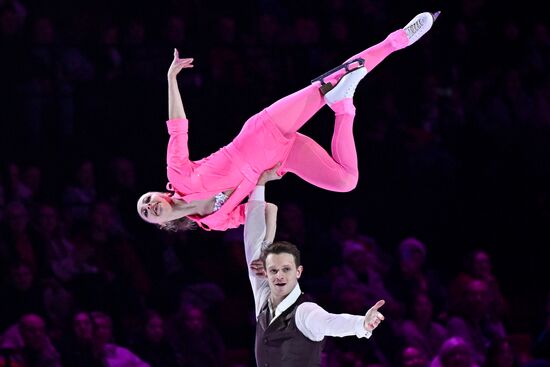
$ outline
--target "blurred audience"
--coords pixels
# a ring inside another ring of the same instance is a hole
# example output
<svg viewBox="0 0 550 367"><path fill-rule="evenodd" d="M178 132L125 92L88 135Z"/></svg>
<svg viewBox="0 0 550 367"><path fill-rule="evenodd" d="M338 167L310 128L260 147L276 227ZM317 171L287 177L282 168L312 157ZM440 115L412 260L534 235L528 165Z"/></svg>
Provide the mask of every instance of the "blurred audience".
<svg viewBox="0 0 550 367"><path fill-rule="evenodd" d="M164 320L160 314L154 311L148 311L143 331L132 344L132 350L152 367L178 367L178 357L175 350L166 338L165 331L165 324Z"/></svg>
<svg viewBox="0 0 550 367"><path fill-rule="evenodd" d="M361 48L367 38L375 40L420 10L413 4L367 0L277 1L244 1L247 12L234 11L234 5L191 1L157 3L153 12L147 3L77 4L64 0L49 3L0 0L0 90L2 131L0 143L0 366L20 367L191 366L245 366L252 356L253 315L247 282L242 279L242 248L237 234L192 231L181 234L164 233L143 225L135 212L136 195L151 184L163 189L161 155L167 141L164 127L165 68L174 47L196 60L196 67L182 78L182 93L189 104L190 134L208 136L189 148L192 156L206 156L239 130L248 114L342 62L340 56ZM351 313L363 310L369 299L385 298L388 323L368 341L326 343L325 366L426 367L432 357L434 367L549 367L550 311L539 320L529 311L543 300L550 206L550 115L549 82L550 38L541 2L514 8L500 3L501 16L488 1L464 0L446 5L434 31L418 47L391 60L397 67L378 69L369 76L369 88L358 90L354 101L358 108L356 123L362 178L357 189L343 196L305 190L287 174L282 192L272 200L280 204L279 237L298 244L309 263L303 285L315 298ZM461 247L473 237L477 244L488 240L521 250L516 254ZM329 117L321 114L306 133L322 136L330 145ZM512 271L495 272L491 264L498 259L498 266ZM514 284L537 284L521 290ZM226 121L212 128L208 121Z"/></svg>
<svg viewBox="0 0 550 367"><path fill-rule="evenodd" d="M46 324L43 318L35 314L24 314L17 323L8 329L0 339L1 343L0 347L6 352L3 357L4 366L9 366L12 361L23 367L61 367L61 360L59 354L53 345L47 333Z"/></svg>

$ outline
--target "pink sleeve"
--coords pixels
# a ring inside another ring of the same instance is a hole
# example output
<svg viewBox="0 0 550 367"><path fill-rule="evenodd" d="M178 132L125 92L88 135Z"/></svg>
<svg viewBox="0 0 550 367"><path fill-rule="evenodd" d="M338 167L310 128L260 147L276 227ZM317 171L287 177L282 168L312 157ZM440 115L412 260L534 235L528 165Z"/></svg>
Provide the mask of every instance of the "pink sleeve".
<svg viewBox="0 0 550 367"><path fill-rule="evenodd" d="M167 167L168 171L171 171L180 175L185 175L189 174L193 167L189 158L188 141L188 119L173 119L167 121L168 132L170 136L167 149Z"/></svg>
<svg viewBox="0 0 550 367"><path fill-rule="evenodd" d="M220 216L216 215L216 213L201 219L189 217L196 222L198 226L207 231L215 230L216 231L224 231L228 229L237 228L244 223L245 219L245 212L246 204L241 204L236 207L230 212L226 214Z"/></svg>
<svg viewBox="0 0 550 367"><path fill-rule="evenodd" d="M236 207L230 212L223 216L223 222L218 220L218 223L214 225L214 224L209 228L213 230L224 231L228 229L237 228L242 225L245 221L245 210L246 204L241 204Z"/></svg>
<svg viewBox="0 0 550 367"><path fill-rule="evenodd" d="M230 213L229 214L228 228L236 228L245 223L245 212L246 204L240 204Z"/></svg>

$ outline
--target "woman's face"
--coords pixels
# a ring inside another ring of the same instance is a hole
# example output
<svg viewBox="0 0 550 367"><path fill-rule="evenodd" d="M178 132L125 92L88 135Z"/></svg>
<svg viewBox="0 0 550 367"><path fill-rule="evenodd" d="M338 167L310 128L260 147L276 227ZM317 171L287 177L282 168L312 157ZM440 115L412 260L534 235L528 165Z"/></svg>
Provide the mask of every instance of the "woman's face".
<svg viewBox="0 0 550 367"><path fill-rule="evenodd" d="M168 194L159 192L148 192L140 197L137 204L137 209L139 214L142 219L150 223L158 224L175 219L173 216L173 211L172 207L173 201Z"/></svg>

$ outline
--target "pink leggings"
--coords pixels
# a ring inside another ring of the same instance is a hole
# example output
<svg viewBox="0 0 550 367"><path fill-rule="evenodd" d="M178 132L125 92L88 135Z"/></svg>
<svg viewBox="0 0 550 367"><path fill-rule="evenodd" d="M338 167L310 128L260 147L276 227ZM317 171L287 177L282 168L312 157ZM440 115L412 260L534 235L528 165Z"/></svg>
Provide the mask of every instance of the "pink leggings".
<svg viewBox="0 0 550 367"><path fill-rule="evenodd" d="M358 180L358 171L357 156L352 129L355 110L352 99L348 99L334 104L330 107L335 111L335 124L331 146L332 156L316 142L312 139L302 134L298 134L284 167L285 171L291 172L308 182L321 188L333 191L344 192L349 191L356 187ZM268 114L279 129L287 136L295 134L325 103L324 98L320 93L318 84L314 84L279 100L266 109ZM365 67L369 72L385 58L393 52L408 46L408 38L403 30L397 30L389 35L384 41L363 51L347 60L347 61L360 57L365 59ZM336 81L346 71L340 70L331 76L329 80Z"/></svg>

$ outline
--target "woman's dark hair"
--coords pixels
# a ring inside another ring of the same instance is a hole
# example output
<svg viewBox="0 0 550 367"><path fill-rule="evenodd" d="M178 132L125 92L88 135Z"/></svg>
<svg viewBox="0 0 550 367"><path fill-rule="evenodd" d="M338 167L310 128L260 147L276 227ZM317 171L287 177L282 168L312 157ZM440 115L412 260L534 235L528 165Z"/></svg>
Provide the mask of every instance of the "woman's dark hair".
<svg viewBox="0 0 550 367"><path fill-rule="evenodd" d="M192 230L197 228L197 223L192 220L186 217L182 217L174 220L158 224L158 227L162 230L173 232Z"/></svg>
<svg viewBox="0 0 550 367"><path fill-rule="evenodd" d="M182 217L174 220L158 224L158 227L162 230L173 232L183 231L195 229L197 228L197 223L192 220L186 217ZM167 192L171 198L176 192L171 190Z"/></svg>

